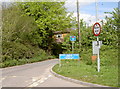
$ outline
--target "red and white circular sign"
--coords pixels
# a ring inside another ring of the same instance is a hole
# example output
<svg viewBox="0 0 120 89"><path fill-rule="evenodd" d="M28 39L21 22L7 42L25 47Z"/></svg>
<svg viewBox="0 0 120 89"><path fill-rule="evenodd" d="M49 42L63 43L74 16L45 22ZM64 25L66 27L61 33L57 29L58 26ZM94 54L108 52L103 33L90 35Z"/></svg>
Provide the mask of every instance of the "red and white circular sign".
<svg viewBox="0 0 120 89"><path fill-rule="evenodd" d="M96 22L93 26L93 33L95 36L99 36L101 32L101 25L100 24Z"/></svg>

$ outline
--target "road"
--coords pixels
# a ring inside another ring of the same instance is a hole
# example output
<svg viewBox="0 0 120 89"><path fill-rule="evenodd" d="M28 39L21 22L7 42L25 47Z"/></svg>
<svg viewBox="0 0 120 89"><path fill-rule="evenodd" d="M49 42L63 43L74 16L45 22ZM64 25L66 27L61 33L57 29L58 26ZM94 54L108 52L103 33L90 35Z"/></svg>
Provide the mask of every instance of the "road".
<svg viewBox="0 0 120 89"><path fill-rule="evenodd" d="M53 73L50 72L50 68L57 63L58 63L58 59L53 59L55 60L49 60L41 62L34 63L30 64L26 64L24 65L11 67L7 68L3 68L2 71L2 87L88 87L86 86L74 83L58 78L51 74Z"/></svg>

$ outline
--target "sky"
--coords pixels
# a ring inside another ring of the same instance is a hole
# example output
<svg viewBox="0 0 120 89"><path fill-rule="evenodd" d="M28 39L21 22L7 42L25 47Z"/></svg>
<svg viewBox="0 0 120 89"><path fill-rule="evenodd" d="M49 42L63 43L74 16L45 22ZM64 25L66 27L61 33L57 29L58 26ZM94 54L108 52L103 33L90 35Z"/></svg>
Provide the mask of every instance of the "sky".
<svg viewBox="0 0 120 89"><path fill-rule="evenodd" d="M93 25L96 21L96 4L95 0L91 0L91 2L87 2L87 0L85 1L86 0L82 1L84 0L79 0L79 10L80 14L79 12L80 16L80 19L82 19L89 25ZM100 22L102 19L105 23L105 16L109 16L109 17L112 15L103 13L106 12L111 12L115 10L113 9L118 7L118 4L119 0L97 0L97 3L98 7L97 7L98 9L97 14L98 12L98 18L97 22ZM77 8L76 1L78 0L67 0L65 6L67 9L68 10L66 11L73 12L73 16L76 17L77 17Z"/></svg>
<svg viewBox="0 0 120 89"><path fill-rule="evenodd" d="M98 15L98 19L97 22L100 22L102 19L105 23L105 17L107 16L111 16L110 14L106 14L103 12L111 12L115 10L113 9L118 7L118 3L120 0L79 0L77 1L79 1L79 9L80 19L82 19L89 25L93 25L96 21L96 4L95 2L97 1L98 7L98 12L97 10ZM72 12L73 12L73 17L77 17L77 7L76 2L77 0L59 0L60 1L65 1L65 6L67 9L67 11ZM20 2L25 0L0 0L0 1L9 2L20 1ZM51 0L40 0L38 1L42 1L47 2ZM58 1L58 0L54 0L54 1ZM31 0L27 0L30 1L31 1ZM35 0L32 0L33 1Z"/></svg>

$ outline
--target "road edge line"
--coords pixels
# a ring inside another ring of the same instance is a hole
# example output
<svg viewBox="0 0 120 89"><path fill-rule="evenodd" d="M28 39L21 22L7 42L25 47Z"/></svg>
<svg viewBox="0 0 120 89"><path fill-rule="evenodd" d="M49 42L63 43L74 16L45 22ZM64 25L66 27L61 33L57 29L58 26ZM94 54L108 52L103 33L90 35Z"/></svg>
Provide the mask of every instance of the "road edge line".
<svg viewBox="0 0 120 89"><path fill-rule="evenodd" d="M55 65L51 67L50 72L55 76L62 79L72 82L79 84L80 84L90 87L109 87L111 86L107 86L96 84L85 82L78 80L67 77L63 76L59 74L58 74L52 70Z"/></svg>

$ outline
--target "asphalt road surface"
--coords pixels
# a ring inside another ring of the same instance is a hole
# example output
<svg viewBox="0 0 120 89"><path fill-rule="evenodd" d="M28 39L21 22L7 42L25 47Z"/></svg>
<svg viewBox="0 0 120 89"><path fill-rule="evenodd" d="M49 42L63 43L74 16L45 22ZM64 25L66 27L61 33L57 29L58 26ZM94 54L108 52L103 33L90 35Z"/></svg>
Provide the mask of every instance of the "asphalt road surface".
<svg viewBox="0 0 120 89"><path fill-rule="evenodd" d="M34 63L30 64L26 64L24 65L11 67L7 68L3 68L2 71L2 87L88 87L83 85L82 85L71 82L58 78L51 74L50 69L51 67L57 63L58 63L58 59L53 59L55 60L49 60L41 62Z"/></svg>

